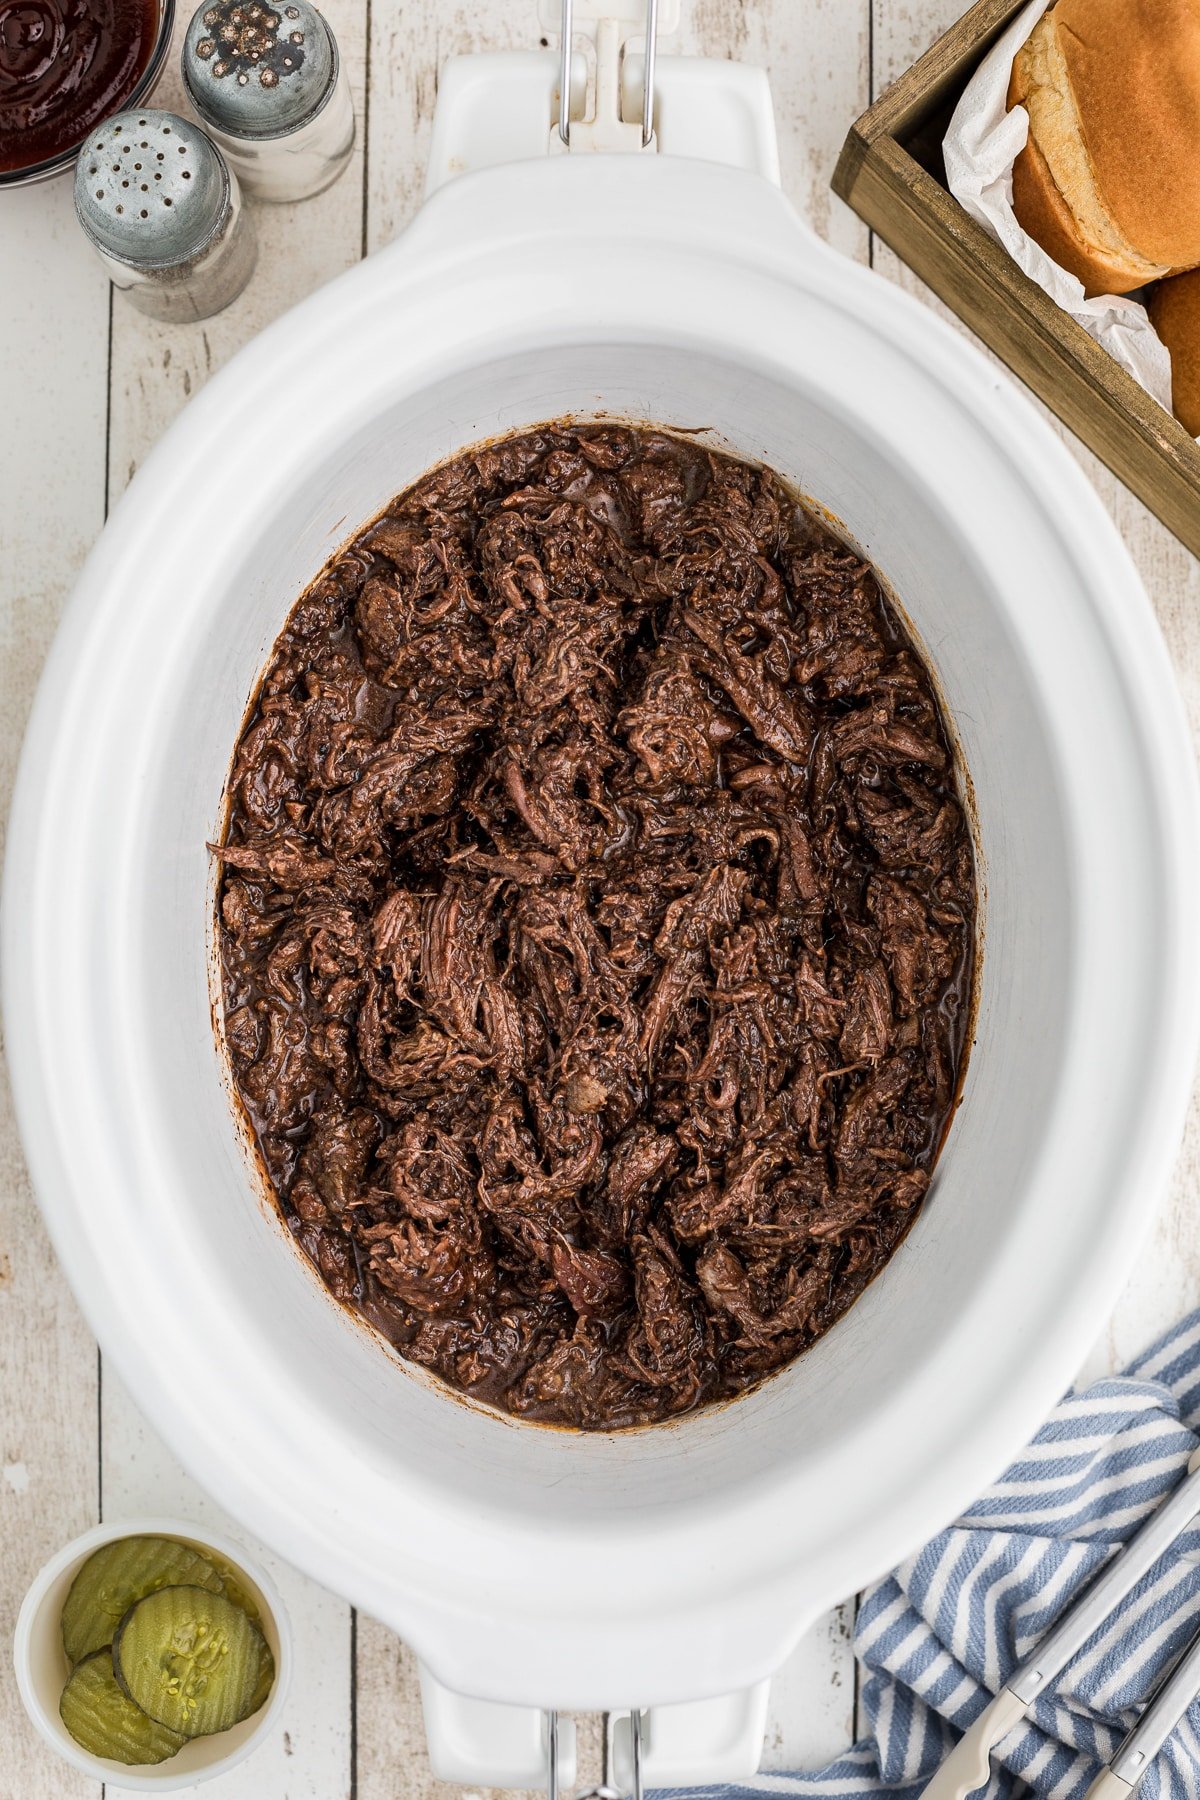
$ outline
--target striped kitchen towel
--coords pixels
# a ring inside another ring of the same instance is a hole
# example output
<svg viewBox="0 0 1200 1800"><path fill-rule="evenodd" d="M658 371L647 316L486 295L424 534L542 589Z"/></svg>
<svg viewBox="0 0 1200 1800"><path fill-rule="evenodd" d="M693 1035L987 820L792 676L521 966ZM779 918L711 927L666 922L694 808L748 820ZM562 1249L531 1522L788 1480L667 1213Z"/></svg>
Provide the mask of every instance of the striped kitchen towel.
<svg viewBox="0 0 1200 1800"><path fill-rule="evenodd" d="M853 1636L869 1736L824 1770L813 1774L758 1776L746 1785L706 1790L712 1796L796 1796L803 1800L868 1800L875 1795L911 1800L967 1727L1086 1582L1176 1485L1200 1439L1200 1316L1199 1311L1183 1321L1122 1374L1068 1395L1020 1457L968 1512L865 1595ZM1152 1691L1200 1627L1200 1531L1180 1538L995 1753L985 1800L1010 1800L1025 1788L1057 1800L1078 1800L1135 1720ZM1143 1800L1200 1800L1200 1706L1194 1707L1142 1781Z"/></svg>

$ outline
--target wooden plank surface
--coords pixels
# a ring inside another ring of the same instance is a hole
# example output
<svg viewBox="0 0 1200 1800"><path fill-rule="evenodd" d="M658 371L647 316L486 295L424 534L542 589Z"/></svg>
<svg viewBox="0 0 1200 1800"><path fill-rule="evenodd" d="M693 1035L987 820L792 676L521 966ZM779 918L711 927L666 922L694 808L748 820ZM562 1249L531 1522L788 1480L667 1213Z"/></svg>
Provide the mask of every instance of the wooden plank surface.
<svg viewBox="0 0 1200 1800"><path fill-rule="evenodd" d="M151 445L212 371L296 299L402 230L419 202L439 65L451 52L536 43L533 0L330 0L327 7L355 88L360 132L354 165L327 195L302 207L255 208L262 260L250 288L234 307L201 327L164 327L144 320L119 299L110 312L108 288L74 228L66 184L0 200L0 392L5 422L0 721L0 809L4 804L31 692L64 594L101 522ZM221 1513L172 1460L97 1354L50 1255L30 1194L6 1101L0 1104L0 1346L4 1398L0 1415L0 1622L7 1636L28 1579L56 1545L97 1518L166 1510L216 1526ZM959 0L873 0L825 0L684 0L685 25L675 49L765 63L772 73L786 188L815 226L846 253L864 260L871 248L863 225L829 193L828 182L848 123L954 19ZM274 1562L297 1633L297 1683L276 1741L244 1768L201 1791L213 1800L449 1800L427 1769L412 1656L386 1629ZM774 1684L764 1767L814 1766L839 1749L855 1729L850 1601L810 1631ZM1198 1296L1200 1231L1189 1203L1200 1149L1200 1121L1194 1120L1174 1197L1093 1362L1111 1367ZM1200 716L1200 580L1194 560L1086 455L1084 459L1128 537L1157 602L1196 716ZM99 1789L42 1751L5 1676L0 1679L0 1800L99 1800ZM603 1776L601 1720L584 1723L584 1780ZM889 253L876 248L877 266L911 285ZM158 103L179 104L174 73Z"/></svg>
<svg viewBox="0 0 1200 1800"><path fill-rule="evenodd" d="M361 254L367 0L324 0L349 77L360 127L353 163L331 190L302 206L257 206L253 209L260 247L256 272L238 303L199 326L162 324L147 319L119 299L114 303L111 346L108 501L115 505L140 462L191 395L248 340L305 295L356 262ZM353 1624L347 1604L255 1546L280 1585L295 1637L295 1681L275 1738L249 1763L202 1788L214 1800L337 1800L354 1792L351 1718L353 1681ZM106 1518L167 1513L242 1535L195 1482L182 1471L130 1401L114 1372L105 1368L102 1387L102 1504ZM155 103L184 113L176 47ZM131 1791L109 1783L107 1800L125 1800ZM185 5L177 21L177 46L191 14Z"/></svg>
<svg viewBox="0 0 1200 1800"><path fill-rule="evenodd" d="M118 296L113 306L109 443L109 505L116 503L142 458L209 375L280 314L357 261L362 253L362 192L364 177L365 68L368 0L322 0L351 83L359 129L353 159L343 176L325 193L301 205L252 205L259 244L258 267L237 303L199 325L170 325L147 319ZM154 104L185 114L177 53L192 12L184 5L176 22L176 44Z"/></svg>
<svg viewBox="0 0 1200 1800"><path fill-rule="evenodd" d="M67 591L103 522L109 285L80 243L68 186L5 195L0 203L0 428L3 432L0 532L0 819L6 817L17 757L34 686ZM21 1597L41 1564L64 1542L95 1522L98 1491L96 1350L54 1259L30 1190L13 1123L7 1081L0 1078L0 1590L0 1795L9 1800L91 1800L96 1789L46 1750L21 1713L10 1670L9 1646Z"/></svg>

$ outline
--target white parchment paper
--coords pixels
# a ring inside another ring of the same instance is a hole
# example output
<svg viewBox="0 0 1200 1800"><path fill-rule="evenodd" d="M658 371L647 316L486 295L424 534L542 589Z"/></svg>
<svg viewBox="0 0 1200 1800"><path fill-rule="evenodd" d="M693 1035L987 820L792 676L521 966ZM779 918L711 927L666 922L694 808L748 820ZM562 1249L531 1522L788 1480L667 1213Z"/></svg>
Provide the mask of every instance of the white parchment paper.
<svg viewBox="0 0 1200 1800"><path fill-rule="evenodd" d="M1028 139L1029 116L1022 106L1007 110L1007 94L1015 56L1047 9L1050 0L1031 0L993 47L966 88L952 117L943 145L949 189L968 212L1007 250L1017 264L1061 307L1077 320L1155 399L1171 410L1170 355L1155 332L1145 308L1133 298L1112 296L1086 298L1081 280L1059 267L1020 226L1012 206L1012 169Z"/></svg>

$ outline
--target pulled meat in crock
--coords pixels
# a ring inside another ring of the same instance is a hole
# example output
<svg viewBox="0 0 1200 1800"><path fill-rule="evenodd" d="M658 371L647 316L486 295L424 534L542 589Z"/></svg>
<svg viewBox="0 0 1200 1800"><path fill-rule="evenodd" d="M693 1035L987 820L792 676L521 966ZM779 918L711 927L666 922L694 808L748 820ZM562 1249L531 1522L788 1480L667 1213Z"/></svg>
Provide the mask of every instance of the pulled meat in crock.
<svg viewBox="0 0 1200 1800"><path fill-rule="evenodd" d="M225 1032L237 1084L285 1218L331 1292L452 1386L528 1419L601 1429L665 1419L747 1389L819 1338L887 1261L920 1207L955 1100L969 1006L976 879L946 735L928 675L865 563L820 525L770 473L653 430L541 428L459 458L417 482L335 557L295 607L273 652L232 766L220 896Z"/></svg>

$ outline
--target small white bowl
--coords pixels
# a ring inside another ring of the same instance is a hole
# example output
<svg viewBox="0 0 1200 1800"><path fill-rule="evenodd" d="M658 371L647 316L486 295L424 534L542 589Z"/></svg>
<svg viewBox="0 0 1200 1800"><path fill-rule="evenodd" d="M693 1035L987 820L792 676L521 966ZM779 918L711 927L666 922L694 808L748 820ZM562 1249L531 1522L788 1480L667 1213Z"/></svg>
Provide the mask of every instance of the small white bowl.
<svg viewBox="0 0 1200 1800"><path fill-rule="evenodd" d="M14 1639L14 1662L17 1684L26 1712L44 1739L68 1762L93 1778L149 1793L167 1793L208 1781L246 1760L274 1728L290 1684L292 1653L290 1626L280 1598L268 1576L240 1545L223 1536L168 1517L104 1522L71 1542L44 1566L26 1594L19 1614ZM59 1701L70 1670L61 1639L61 1612L70 1585L82 1563L99 1547L124 1537L152 1535L183 1541L203 1553L211 1551L235 1568L261 1613L263 1629L275 1660L275 1680L267 1701L256 1715L227 1731L189 1741L172 1759L160 1765L131 1766L88 1753L69 1735L59 1715Z"/></svg>

